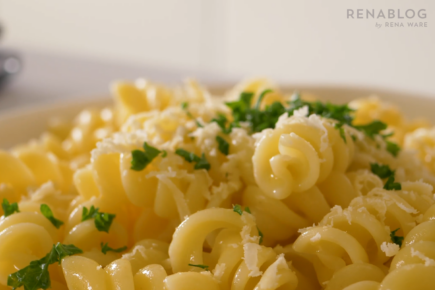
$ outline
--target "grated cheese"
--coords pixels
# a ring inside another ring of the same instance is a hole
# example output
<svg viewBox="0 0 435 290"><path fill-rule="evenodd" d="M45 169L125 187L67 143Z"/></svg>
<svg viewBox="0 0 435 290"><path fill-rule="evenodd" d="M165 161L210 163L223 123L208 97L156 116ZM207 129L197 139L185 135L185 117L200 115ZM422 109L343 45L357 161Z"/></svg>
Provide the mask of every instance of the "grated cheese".
<svg viewBox="0 0 435 290"><path fill-rule="evenodd" d="M259 276L263 274L263 272L259 270L258 263L258 256L260 249L261 251L261 246L256 243L247 243L243 245L244 252L244 256L243 258L247 267L250 271L248 275L250 277L255 277Z"/></svg>
<svg viewBox="0 0 435 290"><path fill-rule="evenodd" d="M383 242L380 247L382 251L386 254L387 257L391 257L396 255L399 251L400 249L399 245L395 244L396 243Z"/></svg>

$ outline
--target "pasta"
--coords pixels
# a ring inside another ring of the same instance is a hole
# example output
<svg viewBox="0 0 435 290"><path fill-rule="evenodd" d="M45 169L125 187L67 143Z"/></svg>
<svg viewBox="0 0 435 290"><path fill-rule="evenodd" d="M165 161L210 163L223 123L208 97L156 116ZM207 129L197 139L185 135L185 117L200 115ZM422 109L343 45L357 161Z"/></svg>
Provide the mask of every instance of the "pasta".
<svg viewBox="0 0 435 290"><path fill-rule="evenodd" d="M107 290L111 289L170 290L212 289L221 290L373 290L432 289L435 282L435 162L435 130L427 121L406 119L398 108L373 97L356 100L344 105L322 103L313 96L296 93L288 95L267 79L243 81L218 99L194 80L188 80L181 86L169 87L143 80L134 83L118 82L113 86L114 106L101 109L86 109L74 120L53 120L40 138L0 153L0 258L0 289Z"/></svg>

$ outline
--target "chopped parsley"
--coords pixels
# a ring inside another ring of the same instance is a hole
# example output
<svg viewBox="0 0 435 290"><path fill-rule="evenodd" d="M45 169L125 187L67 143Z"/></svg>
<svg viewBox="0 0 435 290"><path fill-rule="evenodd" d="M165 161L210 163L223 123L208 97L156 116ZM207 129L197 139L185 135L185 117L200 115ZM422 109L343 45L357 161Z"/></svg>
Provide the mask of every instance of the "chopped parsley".
<svg viewBox="0 0 435 290"><path fill-rule="evenodd" d="M51 283L48 266L57 262L60 264L63 258L76 254L84 253L83 251L73 245L65 245L58 242L47 255L41 259L30 262L29 266L9 275L7 281L7 285L13 287L12 289L16 289L23 286L25 290L34 290L51 288Z"/></svg>
<svg viewBox="0 0 435 290"><path fill-rule="evenodd" d="M209 267L208 265L194 264L190 264L189 262L188 266L197 267L203 269L207 271L209 271Z"/></svg>
<svg viewBox="0 0 435 290"><path fill-rule="evenodd" d="M20 212L18 207L18 203L12 203L10 204L8 200L5 198L4 197L2 204L2 208L4 213L4 217L6 217L16 212L18 213Z"/></svg>
<svg viewBox="0 0 435 290"><path fill-rule="evenodd" d="M379 120L376 120L368 124L362 125L353 125L353 110L347 104L341 105L332 104L328 102L324 103L319 101L310 102L302 100L298 92L294 94L286 107L280 102L275 102L268 106L263 110L259 109L262 100L266 94L271 92L271 90L265 90L260 95L255 106L251 107L252 100L255 94L251 92L241 92L239 100L225 103L232 111L234 121L227 126L227 117L220 115L211 121L218 123L224 133L231 132L232 128L239 127L239 122L244 122L248 123L251 133L259 132L267 128L274 128L277 121L280 116L287 112L289 116L293 115L295 111L306 106L308 109L308 115L314 114L337 121L334 127L338 130L343 141L347 143L345 132L343 126L348 125L362 132L368 137L374 139L375 135L380 135L384 140L393 134L381 134L381 132L387 128L387 124ZM386 144L386 150L396 157L401 148L395 143L385 140ZM351 136L354 141L356 141L355 136Z"/></svg>
<svg viewBox="0 0 435 290"><path fill-rule="evenodd" d="M263 234L259 229L257 226L258 233L260 237L259 242L260 246L262 244L264 235Z"/></svg>
<svg viewBox="0 0 435 290"><path fill-rule="evenodd" d="M266 94L273 92L271 89L267 89L263 91L258 98L255 108L256 109L258 110L260 108L261 104L262 101Z"/></svg>
<svg viewBox="0 0 435 290"><path fill-rule="evenodd" d="M370 164L372 173L373 173L382 179L384 179L394 175L394 171L390 169L391 168L387 165L381 165L376 163L372 163Z"/></svg>
<svg viewBox="0 0 435 290"><path fill-rule="evenodd" d="M334 125L334 129L335 127L339 132L340 136L343 140L346 145L347 142L344 129L343 126L345 124L341 123L338 123Z"/></svg>
<svg viewBox="0 0 435 290"><path fill-rule="evenodd" d="M387 181L384 186L384 189L389 190L401 190L401 184L396 182L394 176L390 176L387 180Z"/></svg>
<svg viewBox="0 0 435 290"><path fill-rule="evenodd" d="M232 110L232 113L234 121L230 124L230 128L239 127L239 122L247 122L249 125L251 133L259 132L265 129L270 128L274 128L277 121L280 116L286 112L286 110L282 103L278 102L275 102L268 106L263 110L260 109L260 103L262 99L266 94L271 92L271 90L265 90L260 94L259 98L255 107L251 107L251 104L254 93L250 92L242 92L238 101L229 102L225 104Z"/></svg>
<svg viewBox="0 0 435 290"><path fill-rule="evenodd" d="M240 215L241 215L243 214L243 210L241 206L237 204L235 205L233 205L233 211L239 214ZM247 212L250 213L250 212L251 211Z"/></svg>
<svg viewBox="0 0 435 290"><path fill-rule="evenodd" d="M178 149L174 152L178 155L184 158L187 162L191 163L194 162L196 163L194 167L194 169L204 169L209 170L210 168L210 163L206 160L205 155L206 154L202 153L201 157L198 156L191 152L189 152L183 149Z"/></svg>
<svg viewBox="0 0 435 290"><path fill-rule="evenodd" d="M243 214L243 210L241 206L242 205L236 204L234 205L233 206L233 211L237 213L241 216ZM260 238L259 240L259 244L262 244L264 235L263 234L257 226L258 233ZM250 207L245 207L244 211L250 214L252 214L249 208Z"/></svg>
<svg viewBox="0 0 435 290"><path fill-rule="evenodd" d="M199 122L188 110L188 104L189 106L188 102L183 102L181 105L182 109L186 112L187 116L192 119L195 120L196 125L199 127L203 127L204 126L200 123Z"/></svg>
<svg viewBox="0 0 435 290"><path fill-rule="evenodd" d="M390 141L386 141L386 150L391 153L394 157L398 157L397 156L400 151L400 148L398 144L395 143Z"/></svg>
<svg viewBox="0 0 435 290"><path fill-rule="evenodd" d="M154 147L148 145L145 141L143 145L144 151L138 150L133 150L132 152L131 169L136 171L140 171L144 169L149 164L161 153L161 151Z"/></svg>
<svg viewBox="0 0 435 290"><path fill-rule="evenodd" d="M387 180L384 186L384 189L389 190L401 190L401 184L396 182L395 181L395 171L390 169L388 165L380 165L376 163L371 163L370 165L371 167L371 171L376 175L382 179L387 179Z"/></svg>
<svg viewBox="0 0 435 290"><path fill-rule="evenodd" d="M380 133L381 131L386 129L387 128L387 124L381 121L377 120L365 125L363 125L353 126L357 129L361 131L366 135L371 138L373 139L375 135L380 135Z"/></svg>
<svg viewBox="0 0 435 290"><path fill-rule="evenodd" d="M226 125L228 121L225 115L221 114L218 114L217 118L214 118L210 121L212 122L216 122L221 129L224 134L228 134L231 133L233 128L236 127L240 127L240 125L238 123L234 122L230 123L228 127L226 127Z"/></svg>
<svg viewBox="0 0 435 290"><path fill-rule="evenodd" d="M126 250L127 248L127 246L122 247L120 248L114 249L108 246L108 243L105 243L101 242L101 250L103 254L107 254L107 252L111 251L113 252L120 253Z"/></svg>
<svg viewBox="0 0 435 290"><path fill-rule="evenodd" d="M162 154L161 157L163 158L167 157L167 151L166 150L162 150Z"/></svg>
<svg viewBox="0 0 435 290"><path fill-rule="evenodd" d="M57 228L59 228L65 223L60 220L55 218L51 209L50 208L47 204L41 204L40 209L41 213Z"/></svg>
<svg viewBox="0 0 435 290"><path fill-rule="evenodd" d="M221 153L225 155L228 155L229 153L229 143L223 138L219 136L216 136L216 140L218 144L218 148Z"/></svg>
<svg viewBox="0 0 435 290"><path fill-rule="evenodd" d="M396 233L400 228L395 229L397 230L391 231L390 236L391 237L391 241L396 244L400 247L402 246L402 241L403 243L404 237L402 236L396 236Z"/></svg>
<svg viewBox="0 0 435 290"><path fill-rule="evenodd" d="M82 222L87 220L90 219L94 218L94 223L98 231L103 231L108 233L113 220L116 216L117 215L113 214L99 212L99 208L95 208L94 206L91 206L89 210L85 207L83 207L82 216Z"/></svg>

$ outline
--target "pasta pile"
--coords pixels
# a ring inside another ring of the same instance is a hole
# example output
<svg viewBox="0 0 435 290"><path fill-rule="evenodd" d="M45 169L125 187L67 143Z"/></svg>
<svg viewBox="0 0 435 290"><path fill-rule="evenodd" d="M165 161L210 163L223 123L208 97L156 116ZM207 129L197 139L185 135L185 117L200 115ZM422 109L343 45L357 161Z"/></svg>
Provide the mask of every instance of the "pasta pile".
<svg viewBox="0 0 435 290"><path fill-rule="evenodd" d="M303 94L286 94L268 80L258 79L240 83L223 96L215 97L192 79L179 87L167 87L141 80L135 83L121 82L113 86L115 106L97 110L83 110L73 122L58 120L51 122L47 132L38 139L0 153L0 200L2 204L0 226L0 289L107 290L111 289L186 290L206 289L259 290L287 289L368 290L433 289L435 282L435 129L425 121L405 119L398 109L375 98L360 99L345 105L323 103Z"/></svg>

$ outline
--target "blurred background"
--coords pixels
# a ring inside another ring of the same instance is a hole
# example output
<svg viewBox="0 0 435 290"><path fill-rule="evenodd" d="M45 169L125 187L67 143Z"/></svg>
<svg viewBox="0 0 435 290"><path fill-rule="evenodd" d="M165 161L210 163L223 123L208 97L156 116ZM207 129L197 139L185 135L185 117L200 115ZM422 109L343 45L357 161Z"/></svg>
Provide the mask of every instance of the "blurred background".
<svg viewBox="0 0 435 290"><path fill-rule="evenodd" d="M66 99L74 99L108 94L110 81L117 79L132 79L142 77L161 82L175 83L188 76L194 77L210 85L233 83L242 78L257 76L271 77L283 84L370 87L375 94L378 88L435 97L435 0L352 0L307 0L301 1L271 0L267 1L251 0L141 0L81 0L69 1L47 0L0 0L0 23L3 31L0 40L0 56L18 56L22 65L9 61L9 71L16 76L5 86L0 86L0 112L17 108ZM396 10L396 18L388 19L347 19L347 9ZM397 19L397 8L402 11L426 9L427 18ZM408 27L408 22L424 22L427 27ZM385 22L403 23L405 27L385 27ZM375 24L383 24L379 29Z"/></svg>

